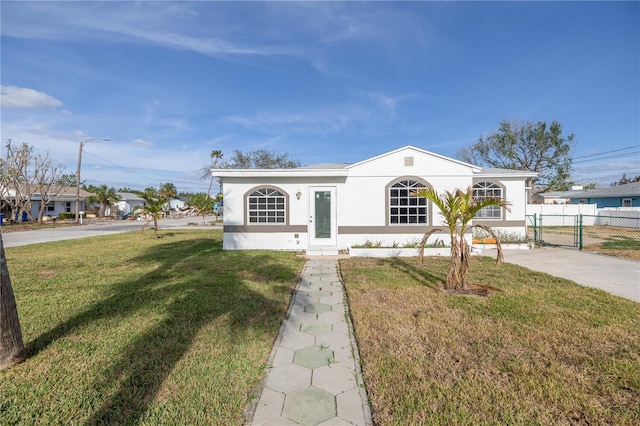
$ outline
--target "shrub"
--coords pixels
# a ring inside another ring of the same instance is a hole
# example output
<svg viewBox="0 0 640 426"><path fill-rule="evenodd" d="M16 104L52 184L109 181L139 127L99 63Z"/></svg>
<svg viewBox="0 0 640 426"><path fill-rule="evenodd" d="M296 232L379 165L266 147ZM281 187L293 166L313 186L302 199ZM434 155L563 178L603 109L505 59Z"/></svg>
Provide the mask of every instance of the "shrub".
<svg viewBox="0 0 640 426"><path fill-rule="evenodd" d="M493 231L496 233L499 239L502 244L519 244L528 242L526 236L516 232L510 233L498 230ZM487 232L481 229L475 228L473 234L473 239L482 239L491 237Z"/></svg>

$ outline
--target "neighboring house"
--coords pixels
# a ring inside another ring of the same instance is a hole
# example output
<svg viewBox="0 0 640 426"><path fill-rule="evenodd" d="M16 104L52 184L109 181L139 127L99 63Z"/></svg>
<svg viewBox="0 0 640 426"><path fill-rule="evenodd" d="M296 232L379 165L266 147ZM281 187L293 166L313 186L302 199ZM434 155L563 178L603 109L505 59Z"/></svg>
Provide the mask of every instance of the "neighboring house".
<svg viewBox="0 0 640 426"><path fill-rule="evenodd" d="M184 208L186 206L186 202L182 199L173 197L169 201L169 209L173 211L177 211Z"/></svg>
<svg viewBox="0 0 640 426"><path fill-rule="evenodd" d="M146 201L141 197L138 194L126 192L115 192L120 198L120 200L114 203L112 209L111 213L115 213L120 216L131 213L137 209L137 208L144 207Z"/></svg>
<svg viewBox="0 0 640 426"><path fill-rule="evenodd" d="M531 172L497 169L485 169L414 147L408 146L353 164L330 164L289 169L214 169L213 175L222 179L225 205L223 245L224 250L246 249L306 250L308 254L334 254L353 245L363 244L367 241L379 242L387 246L419 241L426 230L443 226L442 217L428 200L412 195L416 189L430 187L438 191L473 188L477 197L501 197L511 203L510 212L492 206L480 212L474 223L488 225L509 233L525 234L525 213L527 197L524 179L537 175ZM439 233L433 235L430 242L438 238L448 244L448 234Z"/></svg>
<svg viewBox="0 0 640 426"><path fill-rule="evenodd" d="M597 204L597 208L640 207L640 182L633 182L631 183L608 187L609 188L594 189L568 194L572 204Z"/></svg>
<svg viewBox="0 0 640 426"><path fill-rule="evenodd" d="M64 187L54 186L50 188L50 193L45 195L44 199L51 199L45 208L44 216L56 217L61 213L75 213L75 203L77 196L77 192L76 187ZM17 191L24 191L23 193L30 193L31 207L30 211L32 216L37 220L43 196L39 191L36 186L32 185L28 192L26 188L13 188L15 187L0 188L0 194L2 194L2 198L6 198L15 199ZM79 193L79 211L85 210L85 199L93 194L80 188ZM9 218L11 212L8 206L5 206L2 212L5 218Z"/></svg>
<svg viewBox="0 0 640 426"><path fill-rule="evenodd" d="M581 194L585 192L583 186L575 185L577 186L572 186L571 190L567 191L557 191L543 192L535 194L533 198L534 200L534 204L570 204L571 200L570 195Z"/></svg>

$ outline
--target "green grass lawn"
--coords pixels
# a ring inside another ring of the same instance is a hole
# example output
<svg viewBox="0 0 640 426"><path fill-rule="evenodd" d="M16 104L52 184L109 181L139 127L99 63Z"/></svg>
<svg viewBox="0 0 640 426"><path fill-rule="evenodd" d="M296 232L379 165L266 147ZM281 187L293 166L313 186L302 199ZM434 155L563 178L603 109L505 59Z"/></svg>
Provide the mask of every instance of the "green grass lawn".
<svg viewBox="0 0 640 426"><path fill-rule="evenodd" d="M215 230L161 232L162 239L154 239L150 230L141 236L139 232L6 249L7 260L17 301L28 358L24 363L0 374L0 424L222 424L236 425L242 423L244 409L263 376L265 365L304 260L292 253L259 251L222 252L221 232Z"/></svg>
<svg viewBox="0 0 640 426"><path fill-rule="evenodd" d="M496 287L489 297L453 295L441 291L448 264L448 258L428 258L424 265L418 265L416 259L375 259L354 258L339 260L363 365L363 373L377 425L571 424L580 425L640 425L640 304L610 295L600 290L579 287L572 282L507 264L497 269L490 258L473 258L471 264L470 283Z"/></svg>

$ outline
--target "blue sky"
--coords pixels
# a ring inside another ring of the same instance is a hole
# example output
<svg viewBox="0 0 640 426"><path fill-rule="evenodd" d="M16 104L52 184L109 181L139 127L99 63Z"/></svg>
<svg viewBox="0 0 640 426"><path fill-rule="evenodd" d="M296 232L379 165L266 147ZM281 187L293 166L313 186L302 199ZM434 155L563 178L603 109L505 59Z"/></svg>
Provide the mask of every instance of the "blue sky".
<svg viewBox="0 0 640 426"><path fill-rule="evenodd" d="M306 165L327 162L356 162L409 144L447 156L497 129L501 120L540 121L560 120L566 133L576 134L574 177L577 181L607 184L625 174L640 175L640 3L636 2L214 2L13 2L1 1L2 141L26 142L64 164L68 173L75 173L79 142L91 138L110 138L110 142L92 141L85 146L81 177L89 183L142 188L172 181L180 191L206 191L207 183L199 180L197 171L209 162L209 152L220 149L228 159L235 149L247 151L265 148L288 154Z"/></svg>

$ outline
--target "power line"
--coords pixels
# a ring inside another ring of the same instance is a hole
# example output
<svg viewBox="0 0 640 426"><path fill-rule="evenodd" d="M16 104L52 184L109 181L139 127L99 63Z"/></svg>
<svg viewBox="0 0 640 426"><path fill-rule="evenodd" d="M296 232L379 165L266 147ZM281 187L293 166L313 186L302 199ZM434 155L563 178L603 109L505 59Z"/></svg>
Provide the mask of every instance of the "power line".
<svg viewBox="0 0 640 426"><path fill-rule="evenodd" d="M633 145L635 146L631 146L619 149L607 151L600 153L593 154L576 157L574 157L574 159L578 159L590 157L599 156L607 154L626 150L631 149L637 149L639 145Z"/></svg>
<svg viewBox="0 0 640 426"><path fill-rule="evenodd" d="M619 158L623 158L627 157L636 156L636 158L640 158L640 151L636 151L632 152L619 154L616 154L608 156L587 159L573 162L573 164L579 164L610 159Z"/></svg>
<svg viewBox="0 0 640 426"><path fill-rule="evenodd" d="M84 153L94 157L112 165L118 168L131 173L136 174L144 178L151 180L156 180L156 178L153 178L145 175L141 173L134 169L127 168L119 165L113 162L96 155L84 150Z"/></svg>

